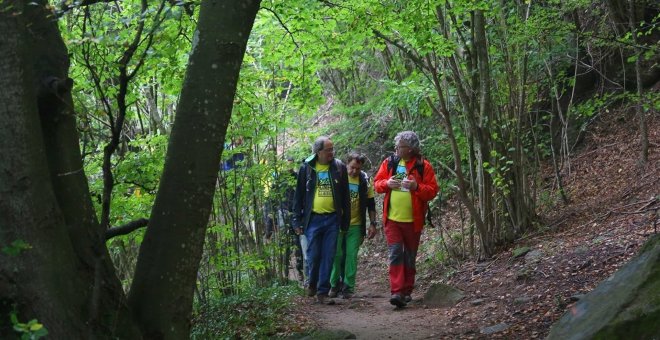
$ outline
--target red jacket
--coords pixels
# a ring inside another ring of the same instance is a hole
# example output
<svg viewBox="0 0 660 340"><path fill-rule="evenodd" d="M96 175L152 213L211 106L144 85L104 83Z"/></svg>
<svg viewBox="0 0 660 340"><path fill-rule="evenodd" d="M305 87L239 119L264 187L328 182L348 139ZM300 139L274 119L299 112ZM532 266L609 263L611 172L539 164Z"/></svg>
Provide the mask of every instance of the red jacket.
<svg viewBox="0 0 660 340"><path fill-rule="evenodd" d="M434 171L430 163L425 159L423 159L424 172L423 170L423 179L416 169L413 169L417 158L415 157L406 162L407 173L413 176L418 186L416 190L410 191L412 200L413 216L413 224L416 232L421 232L425 223L425 217L428 206L428 202L436 196L439 190ZM383 206L383 226L387 220L391 191L387 184L388 179L393 176L388 168L389 156L382 163L374 179L374 187L376 192L385 194Z"/></svg>

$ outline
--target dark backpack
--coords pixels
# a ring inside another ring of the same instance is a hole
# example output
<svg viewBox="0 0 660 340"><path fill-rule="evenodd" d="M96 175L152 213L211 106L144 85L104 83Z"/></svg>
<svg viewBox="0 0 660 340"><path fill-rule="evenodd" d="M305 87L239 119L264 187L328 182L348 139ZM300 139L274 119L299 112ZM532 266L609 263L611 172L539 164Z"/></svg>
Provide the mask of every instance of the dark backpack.
<svg viewBox="0 0 660 340"><path fill-rule="evenodd" d="M387 168L388 166L388 171L391 175L395 175L397 165L400 161L400 158L393 154L389 158ZM436 199L434 199L426 203L427 207L426 220L429 227L434 228L435 226L432 220L433 215L430 203ZM417 160L413 168L417 171L423 180L424 174L424 167L423 158L420 156ZM438 193L438 197L442 194Z"/></svg>

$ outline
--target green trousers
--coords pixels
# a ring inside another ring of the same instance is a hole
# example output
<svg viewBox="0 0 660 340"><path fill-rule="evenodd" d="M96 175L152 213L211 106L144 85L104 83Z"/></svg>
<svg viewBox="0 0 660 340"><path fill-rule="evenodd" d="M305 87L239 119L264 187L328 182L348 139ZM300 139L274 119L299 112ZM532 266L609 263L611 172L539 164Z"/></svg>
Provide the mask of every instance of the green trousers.
<svg viewBox="0 0 660 340"><path fill-rule="evenodd" d="M363 239L361 233L361 229L359 225L351 225L346 232L340 230L337 242L337 247L330 279L331 288L337 288L341 280L343 282L345 291L352 293L354 292L357 268L357 261L358 251Z"/></svg>

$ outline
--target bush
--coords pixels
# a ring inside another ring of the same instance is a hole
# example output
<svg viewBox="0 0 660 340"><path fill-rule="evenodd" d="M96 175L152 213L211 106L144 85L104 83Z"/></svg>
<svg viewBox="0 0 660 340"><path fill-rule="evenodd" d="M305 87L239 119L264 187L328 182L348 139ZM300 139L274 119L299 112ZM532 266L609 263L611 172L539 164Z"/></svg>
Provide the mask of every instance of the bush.
<svg viewBox="0 0 660 340"><path fill-rule="evenodd" d="M227 339L260 338L271 337L288 329L291 325L287 324L288 311L293 305L293 297L300 294L300 288L293 286L275 286L267 288L255 289L239 295L223 297L197 309L193 317L193 326L191 332L191 339Z"/></svg>

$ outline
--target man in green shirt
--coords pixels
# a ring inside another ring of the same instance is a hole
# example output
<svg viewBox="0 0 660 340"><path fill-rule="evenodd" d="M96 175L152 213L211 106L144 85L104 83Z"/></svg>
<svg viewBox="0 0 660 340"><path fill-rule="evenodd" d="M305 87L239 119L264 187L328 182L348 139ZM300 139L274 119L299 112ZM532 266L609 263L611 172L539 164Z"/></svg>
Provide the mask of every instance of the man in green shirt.
<svg viewBox="0 0 660 340"><path fill-rule="evenodd" d="M329 296L335 298L340 291L344 298L349 298L354 294L358 251L366 235L366 222L365 215L368 210L370 225L368 239L374 238L376 231L376 214L373 185L365 172L361 171L366 159L362 154L351 152L346 160L348 175L348 183L350 198L350 225L346 231L340 230L337 242L337 248L330 280L331 288Z"/></svg>

